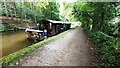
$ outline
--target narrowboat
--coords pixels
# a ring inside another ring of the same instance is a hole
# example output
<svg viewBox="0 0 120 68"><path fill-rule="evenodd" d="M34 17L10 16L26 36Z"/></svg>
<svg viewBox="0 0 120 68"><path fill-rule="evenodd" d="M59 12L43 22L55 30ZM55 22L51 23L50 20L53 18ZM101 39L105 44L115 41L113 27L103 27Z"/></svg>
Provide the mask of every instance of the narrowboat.
<svg viewBox="0 0 120 68"><path fill-rule="evenodd" d="M66 30L70 29L71 23L69 22L56 21L50 20L40 20L42 21L38 22L38 26L37 24L38 30L34 29L29 29L28 27L25 31L26 34L28 39L35 39L39 41L40 40L42 40L48 37L50 37L60 33Z"/></svg>

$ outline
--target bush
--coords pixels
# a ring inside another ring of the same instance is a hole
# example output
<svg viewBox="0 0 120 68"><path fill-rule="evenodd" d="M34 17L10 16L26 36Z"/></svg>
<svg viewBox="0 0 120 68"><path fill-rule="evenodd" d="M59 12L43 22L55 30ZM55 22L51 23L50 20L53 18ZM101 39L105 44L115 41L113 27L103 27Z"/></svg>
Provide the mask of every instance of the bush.
<svg viewBox="0 0 120 68"><path fill-rule="evenodd" d="M89 30L89 33L88 32L87 30L87 35L88 33L89 35L89 36L92 40L93 42L97 47L98 52L99 56L99 59L97 59L101 62L100 63L98 66L105 68L110 68L110 66L115 66L120 67L120 42L119 44L120 38L116 38L111 36L109 36L104 33L99 31L97 32L90 32Z"/></svg>
<svg viewBox="0 0 120 68"><path fill-rule="evenodd" d="M1 22L0 24L0 31L4 31L4 27L5 27Z"/></svg>

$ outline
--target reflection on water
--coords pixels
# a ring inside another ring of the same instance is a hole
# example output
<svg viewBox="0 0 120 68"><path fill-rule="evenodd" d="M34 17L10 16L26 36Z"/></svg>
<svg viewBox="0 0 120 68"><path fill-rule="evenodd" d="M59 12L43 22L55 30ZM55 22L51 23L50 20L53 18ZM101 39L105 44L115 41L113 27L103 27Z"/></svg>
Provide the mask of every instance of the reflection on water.
<svg viewBox="0 0 120 68"><path fill-rule="evenodd" d="M3 33L2 38L1 37L0 40L2 39L2 44L0 50L2 50L2 56L5 56L9 54L19 50L28 46L32 44L33 43L28 40L27 39L25 34L24 31L20 31L18 32L7 32Z"/></svg>

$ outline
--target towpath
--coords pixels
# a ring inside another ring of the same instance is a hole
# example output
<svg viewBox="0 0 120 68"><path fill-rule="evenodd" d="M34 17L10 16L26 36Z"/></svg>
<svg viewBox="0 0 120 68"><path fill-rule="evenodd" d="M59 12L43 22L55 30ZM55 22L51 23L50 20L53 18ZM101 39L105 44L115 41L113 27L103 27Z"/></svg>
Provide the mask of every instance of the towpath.
<svg viewBox="0 0 120 68"><path fill-rule="evenodd" d="M93 45L88 39L82 28L78 27L79 28L76 28L67 33L63 36L59 37L56 39L47 44L44 44L44 46L40 47L33 52L20 59L9 64L9 66L95 66L97 62L96 61L95 51L93 47L92 47Z"/></svg>

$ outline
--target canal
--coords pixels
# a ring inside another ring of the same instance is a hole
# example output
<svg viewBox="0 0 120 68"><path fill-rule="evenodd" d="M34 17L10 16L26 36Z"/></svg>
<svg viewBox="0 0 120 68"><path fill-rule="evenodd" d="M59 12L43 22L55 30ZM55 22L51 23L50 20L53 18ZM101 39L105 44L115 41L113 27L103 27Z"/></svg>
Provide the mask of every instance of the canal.
<svg viewBox="0 0 120 68"><path fill-rule="evenodd" d="M29 41L26 37L26 35L24 31L20 31L14 32L15 31L10 31L8 32L4 32L1 37L0 40L2 40L2 46L1 44L0 48L1 46L0 51L2 51L2 56L0 58L7 55L17 51L28 46L32 44L34 42Z"/></svg>

